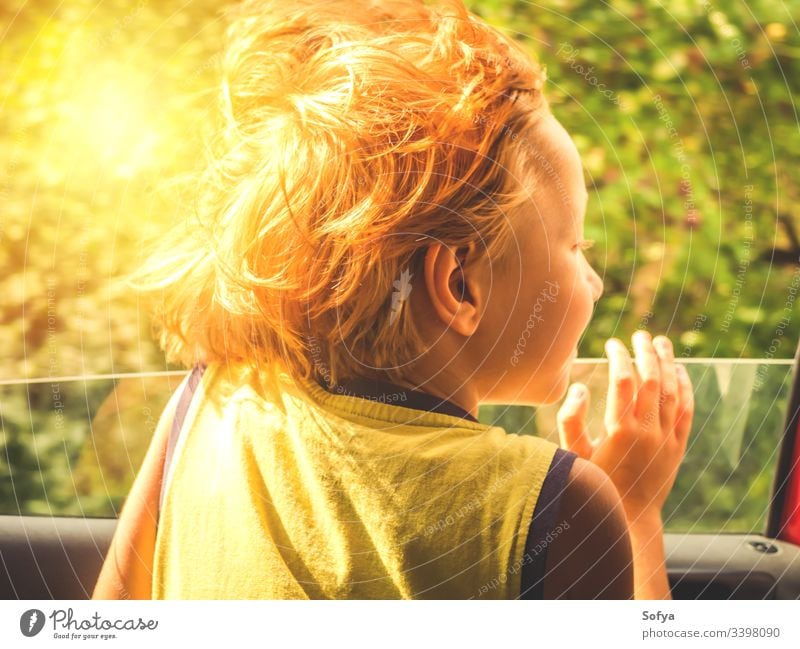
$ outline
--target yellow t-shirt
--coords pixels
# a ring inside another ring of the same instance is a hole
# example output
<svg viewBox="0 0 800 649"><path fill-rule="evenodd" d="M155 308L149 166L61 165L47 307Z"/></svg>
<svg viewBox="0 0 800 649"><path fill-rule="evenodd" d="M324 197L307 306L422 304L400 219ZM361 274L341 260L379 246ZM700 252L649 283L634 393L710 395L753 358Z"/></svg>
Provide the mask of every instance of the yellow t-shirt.
<svg viewBox="0 0 800 649"><path fill-rule="evenodd" d="M310 380L295 382L283 374L282 404L269 403L258 388L258 375L234 364L209 364L190 403L169 469L156 540L152 597L156 599L421 599L518 598L527 534L539 493L558 445L541 438L507 433L503 429L446 414L329 392Z"/></svg>

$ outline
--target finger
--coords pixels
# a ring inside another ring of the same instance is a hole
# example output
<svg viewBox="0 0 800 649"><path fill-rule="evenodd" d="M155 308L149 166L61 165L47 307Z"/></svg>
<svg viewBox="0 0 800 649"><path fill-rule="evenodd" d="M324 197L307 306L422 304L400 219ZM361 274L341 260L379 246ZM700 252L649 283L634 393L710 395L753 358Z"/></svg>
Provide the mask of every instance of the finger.
<svg viewBox="0 0 800 649"><path fill-rule="evenodd" d="M629 352L623 343L618 338L611 338L605 343L605 348L609 361L609 380L605 421L607 431L612 434L621 428L627 428L635 424L634 409L634 368Z"/></svg>
<svg viewBox="0 0 800 649"><path fill-rule="evenodd" d="M654 347L658 356L661 381L661 387L659 399L659 409L661 428L665 434L671 433L674 428L679 396L678 378L674 360L674 353L671 341L666 336L656 336L653 341Z"/></svg>
<svg viewBox="0 0 800 649"><path fill-rule="evenodd" d="M694 411L694 399L692 383L687 371L684 365L680 364L677 368L677 374L679 389L679 397L680 403L678 410L675 426L675 433L682 448L685 448L691 430Z"/></svg>
<svg viewBox="0 0 800 649"><path fill-rule="evenodd" d="M659 360L652 343L651 335L643 330L637 330L632 337L632 341L635 354L635 363L640 379L636 399L635 414L642 426L643 430L651 430L655 425L660 423L658 416L658 399L660 391L660 375Z"/></svg>
<svg viewBox="0 0 800 649"><path fill-rule="evenodd" d="M587 389L582 384L576 383L571 386L564 403L557 413L557 424L561 445L565 449L572 451L584 459L590 460L593 450L585 429L585 421L588 410L590 397Z"/></svg>

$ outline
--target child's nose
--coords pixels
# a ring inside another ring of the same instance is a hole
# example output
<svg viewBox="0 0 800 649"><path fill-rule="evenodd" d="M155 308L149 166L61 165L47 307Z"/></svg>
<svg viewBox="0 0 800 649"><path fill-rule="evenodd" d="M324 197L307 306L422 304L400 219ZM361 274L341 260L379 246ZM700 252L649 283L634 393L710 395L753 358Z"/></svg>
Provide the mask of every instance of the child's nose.
<svg viewBox="0 0 800 649"><path fill-rule="evenodd" d="M604 288L602 279L596 271L589 265L589 280L592 285L593 297L593 301L598 302L603 293Z"/></svg>

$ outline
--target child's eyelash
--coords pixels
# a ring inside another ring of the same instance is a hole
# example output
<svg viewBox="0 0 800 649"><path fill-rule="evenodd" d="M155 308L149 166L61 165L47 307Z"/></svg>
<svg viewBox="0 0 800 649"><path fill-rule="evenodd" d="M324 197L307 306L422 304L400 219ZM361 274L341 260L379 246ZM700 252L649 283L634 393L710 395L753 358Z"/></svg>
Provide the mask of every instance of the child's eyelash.
<svg viewBox="0 0 800 649"><path fill-rule="evenodd" d="M582 250L586 250L591 248L595 245L595 240L583 240L577 244Z"/></svg>

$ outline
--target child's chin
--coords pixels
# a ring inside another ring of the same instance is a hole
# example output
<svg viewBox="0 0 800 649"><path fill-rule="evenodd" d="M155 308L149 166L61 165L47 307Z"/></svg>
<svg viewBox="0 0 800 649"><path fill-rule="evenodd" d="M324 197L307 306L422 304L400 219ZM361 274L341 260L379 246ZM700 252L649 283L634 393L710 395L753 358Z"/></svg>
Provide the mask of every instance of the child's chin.
<svg viewBox="0 0 800 649"><path fill-rule="evenodd" d="M572 356L567 363L566 362L553 391L555 397L551 403L559 402L564 399L568 391L570 384L570 379L572 371L574 356Z"/></svg>
<svg viewBox="0 0 800 649"><path fill-rule="evenodd" d="M563 400L569 388L569 378L570 374L569 369L570 363L553 384L547 394L540 395L535 401L537 405L545 406L555 404Z"/></svg>

